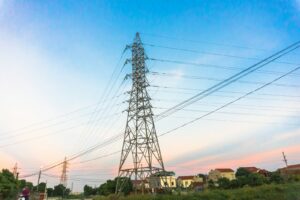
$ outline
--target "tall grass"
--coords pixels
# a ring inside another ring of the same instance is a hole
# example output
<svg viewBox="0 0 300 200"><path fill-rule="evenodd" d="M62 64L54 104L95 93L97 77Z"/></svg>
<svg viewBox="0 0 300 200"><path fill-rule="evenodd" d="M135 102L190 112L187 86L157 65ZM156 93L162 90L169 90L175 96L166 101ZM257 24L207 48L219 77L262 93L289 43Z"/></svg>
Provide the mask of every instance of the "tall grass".
<svg viewBox="0 0 300 200"><path fill-rule="evenodd" d="M161 195L140 195L118 196L113 195L106 197L95 197L94 200L300 200L300 182L296 183L293 183L277 185L273 184L269 185L265 185L257 187L245 187L240 189L224 190L207 190L203 192L193 192L185 194Z"/></svg>

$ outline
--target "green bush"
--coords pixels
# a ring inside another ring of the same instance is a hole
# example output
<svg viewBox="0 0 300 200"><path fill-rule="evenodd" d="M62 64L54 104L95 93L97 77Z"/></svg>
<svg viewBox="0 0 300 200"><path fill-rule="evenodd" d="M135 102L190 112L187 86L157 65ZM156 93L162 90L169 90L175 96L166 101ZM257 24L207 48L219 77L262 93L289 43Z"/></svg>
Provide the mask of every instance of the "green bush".
<svg viewBox="0 0 300 200"><path fill-rule="evenodd" d="M271 184L254 187L246 186L242 188L236 189L225 189L227 190L220 189L206 190L203 192L196 192L184 194L172 195L139 195L119 196L113 195L106 197L95 197L94 200L300 200L300 183L278 184Z"/></svg>

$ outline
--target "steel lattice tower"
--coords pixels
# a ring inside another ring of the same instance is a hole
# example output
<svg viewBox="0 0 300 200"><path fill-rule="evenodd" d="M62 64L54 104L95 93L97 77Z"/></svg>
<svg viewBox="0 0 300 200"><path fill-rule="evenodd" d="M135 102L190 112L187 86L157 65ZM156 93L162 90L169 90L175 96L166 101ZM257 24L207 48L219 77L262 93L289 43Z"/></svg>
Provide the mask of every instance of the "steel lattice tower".
<svg viewBox="0 0 300 200"><path fill-rule="evenodd" d="M132 54L131 60L132 68L132 72L130 76L132 80L132 88L130 92L129 107L127 111L127 121L124 136L118 175L119 179L118 180L116 192L121 192L125 180L121 177L126 177L135 180L144 180L151 175L157 172L164 171L164 166L154 123L152 108L149 95L147 91L149 84L146 77L146 73L148 72L145 62L147 58L138 32L132 45L130 46Z"/></svg>
<svg viewBox="0 0 300 200"><path fill-rule="evenodd" d="M62 173L60 179L60 184L64 185L66 188L67 184L67 174L68 162L66 157L65 157L62 168Z"/></svg>

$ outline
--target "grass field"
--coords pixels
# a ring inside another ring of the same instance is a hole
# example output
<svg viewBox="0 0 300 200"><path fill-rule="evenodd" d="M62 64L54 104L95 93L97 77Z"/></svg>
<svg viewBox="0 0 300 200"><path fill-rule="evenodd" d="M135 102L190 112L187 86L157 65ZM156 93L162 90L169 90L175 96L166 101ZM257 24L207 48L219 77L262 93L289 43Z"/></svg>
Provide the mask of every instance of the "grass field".
<svg viewBox="0 0 300 200"><path fill-rule="evenodd" d="M124 197L122 196L118 197L113 195L106 197L95 197L94 200L117 200L115 199L122 200L300 200L300 182L296 183L293 183L277 185L265 185L257 187L245 187L240 189L224 190L207 190L203 192L191 193L187 194L169 195L131 195Z"/></svg>

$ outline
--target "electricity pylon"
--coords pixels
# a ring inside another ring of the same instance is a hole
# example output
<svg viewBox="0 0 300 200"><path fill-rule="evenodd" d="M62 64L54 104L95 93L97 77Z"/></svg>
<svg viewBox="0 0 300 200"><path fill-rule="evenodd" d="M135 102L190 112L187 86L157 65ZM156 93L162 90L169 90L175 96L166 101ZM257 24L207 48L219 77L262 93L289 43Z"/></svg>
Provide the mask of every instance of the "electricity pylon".
<svg viewBox="0 0 300 200"><path fill-rule="evenodd" d="M151 104L149 95L147 91L149 84L146 77L148 70L145 63L146 57L139 33L136 33L136 36L132 45L130 46L132 55L130 61L132 65L132 73L129 75L132 80L132 87L130 93L129 106L127 112L127 121L125 131L119 167L118 176L119 178L117 184L116 193L121 192L127 178L144 181L148 177L157 172L164 171L164 165L153 119L152 105Z"/></svg>
<svg viewBox="0 0 300 200"><path fill-rule="evenodd" d="M18 171L18 165L16 162L15 165L13 169L13 174L16 179L18 179L19 172Z"/></svg>
<svg viewBox="0 0 300 200"><path fill-rule="evenodd" d="M67 184L67 174L68 162L66 157L65 157L62 168L62 173L60 179L60 184L64 185L66 188Z"/></svg>

